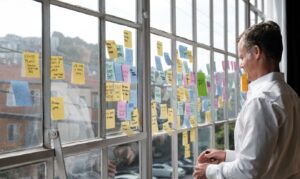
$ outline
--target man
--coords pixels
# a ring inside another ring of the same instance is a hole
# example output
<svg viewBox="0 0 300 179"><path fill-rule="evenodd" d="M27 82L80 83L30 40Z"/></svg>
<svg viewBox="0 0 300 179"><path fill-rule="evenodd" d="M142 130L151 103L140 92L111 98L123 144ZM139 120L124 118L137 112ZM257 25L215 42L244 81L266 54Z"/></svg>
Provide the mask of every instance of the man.
<svg viewBox="0 0 300 179"><path fill-rule="evenodd" d="M235 151L225 150L227 151L210 149L205 151L199 155L196 167L195 166L194 177L198 179L246 179L250 178L261 179L300 179L300 101L298 96L291 87L285 83L283 75L279 71L279 66L283 49L280 28L275 22L270 21L260 23L249 28L241 35L238 41L238 52L241 60L240 67L244 69L247 74L250 82L246 100L237 118L234 137L235 143Z"/></svg>

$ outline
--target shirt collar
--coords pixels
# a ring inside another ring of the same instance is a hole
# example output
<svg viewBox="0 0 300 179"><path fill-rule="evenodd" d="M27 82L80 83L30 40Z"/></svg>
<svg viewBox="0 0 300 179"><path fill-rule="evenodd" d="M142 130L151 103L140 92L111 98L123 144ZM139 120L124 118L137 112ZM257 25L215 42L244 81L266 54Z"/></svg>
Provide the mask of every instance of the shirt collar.
<svg viewBox="0 0 300 179"><path fill-rule="evenodd" d="M264 86L263 83L277 80L282 81L284 81L284 74L279 72L272 72L270 73L269 73L253 81L249 84L249 91L253 91L259 89L259 88Z"/></svg>

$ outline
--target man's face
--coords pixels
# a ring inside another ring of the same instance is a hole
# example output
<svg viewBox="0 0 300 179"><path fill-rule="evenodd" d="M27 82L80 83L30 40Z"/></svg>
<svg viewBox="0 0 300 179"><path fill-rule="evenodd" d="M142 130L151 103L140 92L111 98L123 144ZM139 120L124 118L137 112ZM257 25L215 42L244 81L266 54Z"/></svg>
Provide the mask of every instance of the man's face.
<svg viewBox="0 0 300 179"><path fill-rule="evenodd" d="M243 37L239 42L238 45L238 50L240 61L240 68L244 69L244 70L248 75L248 80L250 81L254 81L256 78L256 68L257 70L256 60L254 59L254 55L252 53L252 49L248 50L249 49L245 48L244 41Z"/></svg>

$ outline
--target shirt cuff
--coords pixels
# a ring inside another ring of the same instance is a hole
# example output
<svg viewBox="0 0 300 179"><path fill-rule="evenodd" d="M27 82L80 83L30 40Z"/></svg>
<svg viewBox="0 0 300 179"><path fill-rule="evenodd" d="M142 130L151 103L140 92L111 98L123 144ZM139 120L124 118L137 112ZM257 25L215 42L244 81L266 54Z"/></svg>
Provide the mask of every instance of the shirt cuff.
<svg viewBox="0 0 300 179"><path fill-rule="evenodd" d="M225 162L230 162L236 159L236 152L232 150L225 150L226 154L225 158Z"/></svg>
<svg viewBox="0 0 300 179"><path fill-rule="evenodd" d="M215 164L209 164L206 170L206 174L205 172L207 179L217 179L217 175L215 174L217 174L219 170L219 166Z"/></svg>

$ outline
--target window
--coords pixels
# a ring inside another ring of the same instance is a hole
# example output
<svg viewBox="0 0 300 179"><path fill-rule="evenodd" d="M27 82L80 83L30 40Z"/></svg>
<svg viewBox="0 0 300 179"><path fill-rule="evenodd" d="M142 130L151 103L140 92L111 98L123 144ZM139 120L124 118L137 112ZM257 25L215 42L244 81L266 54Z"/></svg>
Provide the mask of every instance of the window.
<svg viewBox="0 0 300 179"><path fill-rule="evenodd" d="M20 129L18 125L16 124L11 124L7 125L8 136L7 138L8 142L13 142L17 143L19 139L20 131Z"/></svg>

